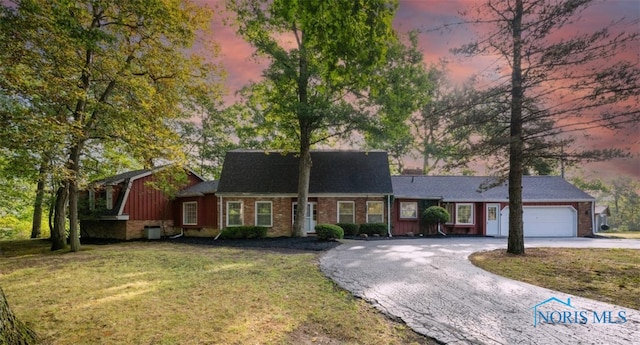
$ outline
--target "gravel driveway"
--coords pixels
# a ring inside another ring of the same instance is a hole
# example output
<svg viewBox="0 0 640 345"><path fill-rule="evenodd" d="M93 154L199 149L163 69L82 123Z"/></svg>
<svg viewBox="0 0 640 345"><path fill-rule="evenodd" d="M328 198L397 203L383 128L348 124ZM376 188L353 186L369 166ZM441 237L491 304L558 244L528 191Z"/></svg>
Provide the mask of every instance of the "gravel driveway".
<svg viewBox="0 0 640 345"><path fill-rule="evenodd" d="M416 331L446 344L640 344L640 311L573 296L494 275L472 265L467 258L473 252L507 247L505 238L437 238L376 241L350 241L330 251L321 258L321 268L326 275L357 296L365 299L387 314L399 318ZM577 239L525 239L527 247L601 247L640 248L640 241L632 240L575 238ZM534 306L553 297L564 302L571 298L569 308L556 301L540 306L550 312L568 309L588 316L587 324L569 323L541 323L534 327ZM623 324L603 323L602 315L612 311L611 321L619 321L618 312L623 311L627 321ZM600 322L596 322L594 313L600 316Z"/></svg>

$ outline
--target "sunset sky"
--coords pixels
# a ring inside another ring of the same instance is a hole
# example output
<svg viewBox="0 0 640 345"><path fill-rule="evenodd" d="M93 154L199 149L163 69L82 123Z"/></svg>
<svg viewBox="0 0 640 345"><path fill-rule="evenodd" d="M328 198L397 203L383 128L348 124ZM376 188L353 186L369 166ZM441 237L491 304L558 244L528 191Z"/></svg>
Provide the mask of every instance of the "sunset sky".
<svg viewBox="0 0 640 345"><path fill-rule="evenodd" d="M249 82L259 80L266 63L255 60L252 56L254 49L235 34L234 28L222 24L220 19L224 8L224 0L195 0L199 3L205 3L217 12L212 24L213 40L219 44L221 49L221 60L227 74L225 83L227 90L226 103L231 103L235 100L234 93ZM620 175L626 175L640 181L640 126L636 123L621 134L602 129L574 133L581 147L620 148L630 150L635 156L630 159L620 159L604 162L587 164L569 171L569 175L574 175L580 170L584 176L592 178L601 176L610 179ZM421 34L419 40L426 64L436 63L440 58L449 60L449 78L455 82L462 82L474 74L482 71L496 59L480 58L461 60L450 53L449 49L471 41L475 35L469 27L460 27L447 33L433 32ZM400 0L394 24L398 32L406 32L413 29L427 30L446 24L460 21L459 12L478 2L473 0ZM596 3L584 12L578 24L586 28L601 28L613 20L623 18L636 21L635 27L631 26L628 30L640 31L640 25L637 21L640 17L640 0L604 0ZM640 45L636 40L636 46L629 52L636 63L640 63ZM418 167L422 163L407 158L406 167ZM489 172L479 168L477 174L485 174Z"/></svg>

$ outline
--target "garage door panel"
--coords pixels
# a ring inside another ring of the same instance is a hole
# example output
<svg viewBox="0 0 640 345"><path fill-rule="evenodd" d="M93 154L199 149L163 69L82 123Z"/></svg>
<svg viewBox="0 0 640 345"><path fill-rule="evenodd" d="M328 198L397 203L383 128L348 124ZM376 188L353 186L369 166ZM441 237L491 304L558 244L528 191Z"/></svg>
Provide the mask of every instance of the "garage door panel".
<svg viewBox="0 0 640 345"><path fill-rule="evenodd" d="M524 237L571 237L576 235L576 211L572 207L566 206L549 207L529 206L523 206ZM508 223L509 211L508 207L502 211L501 218L501 234L507 237L509 225Z"/></svg>

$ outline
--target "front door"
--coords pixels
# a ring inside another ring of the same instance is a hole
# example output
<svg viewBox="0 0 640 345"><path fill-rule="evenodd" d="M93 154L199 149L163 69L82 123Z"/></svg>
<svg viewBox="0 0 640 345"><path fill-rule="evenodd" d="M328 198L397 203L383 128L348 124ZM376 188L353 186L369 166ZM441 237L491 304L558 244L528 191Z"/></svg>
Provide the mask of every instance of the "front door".
<svg viewBox="0 0 640 345"><path fill-rule="evenodd" d="M499 236L500 225L499 208L499 204L487 204L486 209L486 236Z"/></svg>
<svg viewBox="0 0 640 345"><path fill-rule="evenodd" d="M303 224L305 233L315 233L315 228L317 221L317 203L313 202L308 202L307 205L305 220ZM294 223L296 218L297 203L293 203L293 208L292 210Z"/></svg>

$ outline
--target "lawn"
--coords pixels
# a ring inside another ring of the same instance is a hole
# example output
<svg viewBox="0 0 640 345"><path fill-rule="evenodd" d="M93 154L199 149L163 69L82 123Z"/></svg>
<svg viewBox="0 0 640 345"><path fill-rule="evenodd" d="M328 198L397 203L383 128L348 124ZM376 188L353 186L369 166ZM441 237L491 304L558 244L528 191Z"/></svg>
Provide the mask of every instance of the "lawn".
<svg viewBox="0 0 640 345"><path fill-rule="evenodd" d="M368 344L435 344L430 339L419 336L404 325L391 321L364 302L337 287L319 271L317 253L271 251L255 249L230 248L160 242L136 242L106 245L87 245L78 253L49 253L47 241L0 242L0 285L4 290L10 305L18 317L32 327L47 343L58 344Z"/></svg>
<svg viewBox="0 0 640 345"><path fill-rule="evenodd" d="M605 232L599 232L598 235L601 236L613 238L637 239L640 239L640 231L609 231Z"/></svg>
<svg viewBox="0 0 640 345"><path fill-rule="evenodd" d="M640 309L640 254L640 250L634 249L601 249L553 248L527 248L525 257L506 254L505 249L486 252L473 253L469 259L476 265L490 272L520 281L571 294L635 309Z"/></svg>

